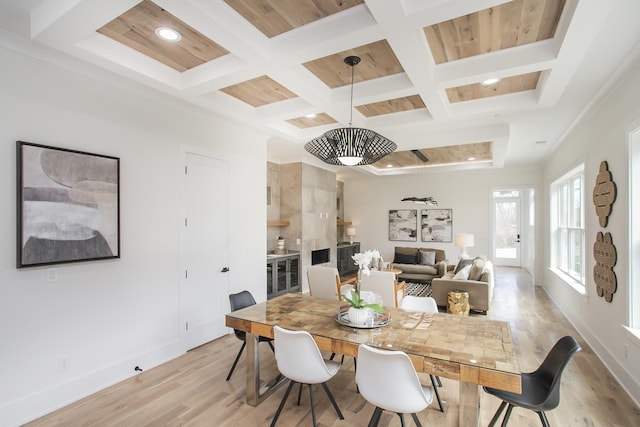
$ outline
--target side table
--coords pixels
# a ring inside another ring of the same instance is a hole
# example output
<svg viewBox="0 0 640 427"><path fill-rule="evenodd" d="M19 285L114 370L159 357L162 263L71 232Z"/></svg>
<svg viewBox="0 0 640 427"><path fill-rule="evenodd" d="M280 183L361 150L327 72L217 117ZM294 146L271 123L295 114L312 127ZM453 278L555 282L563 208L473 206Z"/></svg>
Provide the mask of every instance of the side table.
<svg viewBox="0 0 640 427"><path fill-rule="evenodd" d="M469 293L465 291L452 290L448 292L448 306L447 313L462 316L468 316L470 311L469 302Z"/></svg>
<svg viewBox="0 0 640 427"><path fill-rule="evenodd" d="M388 268L386 268L381 271L384 271L392 272L396 275L396 279L401 273L402 275L402 270L400 269Z"/></svg>

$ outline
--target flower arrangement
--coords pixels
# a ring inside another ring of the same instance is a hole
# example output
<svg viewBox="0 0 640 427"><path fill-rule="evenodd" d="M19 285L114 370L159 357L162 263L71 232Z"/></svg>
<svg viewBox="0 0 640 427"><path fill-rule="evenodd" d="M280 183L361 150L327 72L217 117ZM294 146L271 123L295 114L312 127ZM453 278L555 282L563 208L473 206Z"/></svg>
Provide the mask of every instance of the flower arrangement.
<svg viewBox="0 0 640 427"><path fill-rule="evenodd" d="M378 303L372 304L366 304L364 300L360 297L359 293L354 290L351 290L351 299L344 295L342 295L342 298L351 305L354 309L363 309L370 308L374 311L378 313L384 313L383 309Z"/></svg>
<svg viewBox="0 0 640 427"><path fill-rule="evenodd" d="M344 295L341 297L354 308L358 309L365 308L370 308L378 313L382 313L384 312L382 308L379 304L366 304L360 295L362 273L369 275L372 261L380 258L379 251L375 250L370 251L366 251L363 253L358 253L352 256L355 264L358 265L357 280L355 290L351 290L351 298Z"/></svg>
<svg viewBox="0 0 640 427"><path fill-rule="evenodd" d="M378 250L373 250L369 251L365 251L364 253L358 253L352 256L355 264L359 266L359 271L363 271L367 276L369 273L369 268L373 260L380 258L380 254Z"/></svg>

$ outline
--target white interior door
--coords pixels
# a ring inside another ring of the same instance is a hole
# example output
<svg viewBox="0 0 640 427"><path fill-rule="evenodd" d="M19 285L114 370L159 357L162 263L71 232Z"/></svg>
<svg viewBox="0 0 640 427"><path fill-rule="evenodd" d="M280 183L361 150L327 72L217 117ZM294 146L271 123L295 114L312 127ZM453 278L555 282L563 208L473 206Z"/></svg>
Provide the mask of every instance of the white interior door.
<svg viewBox="0 0 640 427"><path fill-rule="evenodd" d="M183 242L183 263L184 269L181 287L181 315L187 350L206 343L227 333L224 317L228 309L229 286L227 260L228 234L228 180L227 165L225 161L198 154L186 153L185 182L185 218Z"/></svg>
<svg viewBox="0 0 640 427"><path fill-rule="evenodd" d="M521 267L521 242L522 238L521 227L521 199L519 190L498 190L493 192L493 258L495 265Z"/></svg>

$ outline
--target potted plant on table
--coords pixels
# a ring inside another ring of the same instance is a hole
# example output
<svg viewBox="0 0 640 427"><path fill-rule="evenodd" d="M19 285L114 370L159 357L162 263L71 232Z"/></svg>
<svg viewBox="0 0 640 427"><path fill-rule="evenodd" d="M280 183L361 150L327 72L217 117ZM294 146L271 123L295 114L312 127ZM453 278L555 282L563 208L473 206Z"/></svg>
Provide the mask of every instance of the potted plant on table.
<svg viewBox="0 0 640 427"><path fill-rule="evenodd" d="M351 290L350 294L350 298L344 295L340 296L351 305L348 311L349 320L351 323L360 325L366 323L369 313L368 308L378 313L385 313L379 303L367 304L361 297L361 282L362 274L369 275L369 267L373 259L379 258L380 256L377 250L362 252L352 256L355 264L358 265L357 280L355 286L355 290Z"/></svg>

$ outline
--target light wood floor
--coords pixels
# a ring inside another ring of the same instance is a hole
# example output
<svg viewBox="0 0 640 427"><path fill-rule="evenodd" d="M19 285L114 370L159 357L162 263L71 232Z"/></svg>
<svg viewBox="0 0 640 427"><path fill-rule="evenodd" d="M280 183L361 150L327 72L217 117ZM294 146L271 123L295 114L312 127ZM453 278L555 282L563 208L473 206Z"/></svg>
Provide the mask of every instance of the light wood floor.
<svg viewBox="0 0 640 427"><path fill-rule="evenodd" d="M34 426L259 426L269 425L286 387L282 388L255 409L245 403L245 371L242 359L231 380L225 381L228 370L241 344L232 334L200 347L175 360L140 374L28 424ZM593 426L630 427L640 426L640 411L570 324L550 301L542 289L532 286L530 277L520 269L498 268L496 272L496 287L489 317L510 322L518 351L520 368L524 371L534 370L558 338L567 335L575 336L584 349L571 360L562 380L560 406L547 414L552 427L589 427ZM313 389L320 426L366 426L374 409L355 390L353 361L347 358L338 375L330 381L329 385L346 419L338 419L322 389ZM443 379L442 397L445 402L445 414L439 411L436 402L418 415L423 426L456 426L458 417L458 387L455 381ZM304 395L300 406L295 406L295 396L290 396L277 426L310 426L311 422L308 394ZM523 409L515 408L509 426L516 427L541 426L537 415ZM487 425L499 403L497 399L483 393L481 400L481 425ZM273 355L265 344L261 344L261 360L274 371ZM385 412L380 426L400 426L399 417ZM428 385L428 376L424 376L424 383ZM407 417L407 426L413 422Z"/></svg>

